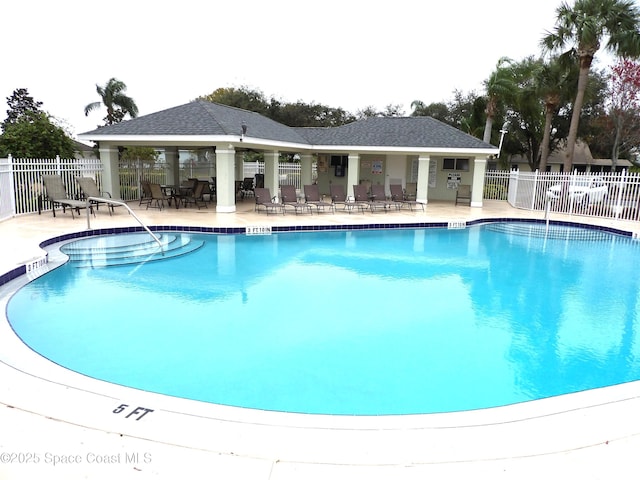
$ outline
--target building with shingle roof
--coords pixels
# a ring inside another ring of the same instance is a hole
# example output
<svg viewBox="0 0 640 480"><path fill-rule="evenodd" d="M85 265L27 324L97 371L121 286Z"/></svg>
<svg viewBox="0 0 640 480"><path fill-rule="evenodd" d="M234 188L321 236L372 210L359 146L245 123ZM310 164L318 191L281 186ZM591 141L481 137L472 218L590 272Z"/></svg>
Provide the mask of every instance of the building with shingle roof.
<svg viewBox="0 0 640 480"><path fill-rule="evenodd" d="M472 206L482 206L482 190L487 159L499 153L497 148L459 130L430 117L374 117L335 127L289 127L254 112L201 100L192 102L83 133L78 137L82 140L98 142L105 170L104 188L118 192L118 147L140 145L150 146L164 150L166 159L172 166L175 185L181 181L178 150L209 149L212 153L212 173L217 185L217 212L235 212L236 181L242 180L242 156L248 150L262 152L265 158L265 186L273 192L278 192L279 182L277 163L281 153L298 154L302 164L302 184L311 183L311 164L316 161L318 174L317 182L322 192L329 194L329 185L336 183L344 185L350 195L354 184L384 184L388 192L391 183L416 184L416 198L426 204L429 199L455 200L455 188L461 183L472 185Z"/></svg>

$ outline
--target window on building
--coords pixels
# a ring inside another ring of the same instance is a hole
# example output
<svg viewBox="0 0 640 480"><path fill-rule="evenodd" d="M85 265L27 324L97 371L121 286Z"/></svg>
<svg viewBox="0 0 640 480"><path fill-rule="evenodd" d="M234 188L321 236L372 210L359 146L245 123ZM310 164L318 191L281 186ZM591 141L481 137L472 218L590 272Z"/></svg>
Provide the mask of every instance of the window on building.
<svg viewBox="0 0 640 480"><path fill-rule="evenodd" d="M443 170L467 171L469 171L469 163L470 163L468 158L443 158Z"/></svg>

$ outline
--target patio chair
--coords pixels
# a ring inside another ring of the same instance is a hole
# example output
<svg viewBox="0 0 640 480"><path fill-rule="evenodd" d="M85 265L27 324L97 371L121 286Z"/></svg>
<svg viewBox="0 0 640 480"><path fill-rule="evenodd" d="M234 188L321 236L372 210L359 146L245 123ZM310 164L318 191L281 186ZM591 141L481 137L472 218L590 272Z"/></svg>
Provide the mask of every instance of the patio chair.
<svg viewBox="0 0 640 480"><path fill-rule="evenodd" d="M86 202L69 198L66 191L61 175L43 175L42 178L46 192L46 199L51 202L53 216L56 217L55 206L58 205L62 207L64 214L66 211L67 206L70 210L73 218L74 218L74 209L80 216L80 209L89 208L91 213L95 213L92 206Z"/></svg>
<svg viewBox="0 0 640 480"><path fill-rule="evenodd" d="M255 211L259 212L261 207L263 207L268 216L269 212L277 213L279 210L284 216L284 209L283 204L274 202L275 197L271 197L270 190L267 188L254 188L255 200Z"/></svg>
<svg viewBox="0 0 640 480"><path fill-rule="evenodd" d="M397 184L391 184L390 186L391 196L393 200L400 203L400 208L406 205L412 212L414 207L419 205L424 212L424 204L415 200L407 199L401 185Z"/></svg>
<svg viewBox="0 0 640 480"><path fill-rule="evenodd" d="M176 209L181 204L185 205L187 198L193 197L194 190L197 180L195 179L188 179L182 181L178 187L172 189L172 197L175 202Z"/></svg>
<svg viewBox="0 0 640 480"><path fill-rule="evenodd" d="M195 187L182 197L183 204L185 207L191 204L195 205L199 209L203 206L207 208L207 204L204 198L204 192L205 182L195 180Z"/></svg>
<svg viewBox="0 0 640 480"><path fill-rule="evenodd" d="M305 202L316 207L318 214L321 211L325 211L325 207L335 213L335 205L336 204L322 201L320 197L319 188L317 184L313 184L309 185L304 185L303 189L304 189L305 198Z"/></svg>
<svg viewBox="0 0 640 480"><path fill-rule="evenodd" d="M368 205L356 202L348 198L345 192L344 185L332 184L330 187L332 202L335 206L339 205L343 205L343 210L347 210L350 214L354 208L359 208L364 214L364 210L369 207Z"/></svg>
<svg viewBox="0 0 640 480"><path fill-rule="evenodd" d="M291 185L281 185L280 189L281 191L281 195L283 208L290 207L294 208L296 215L300 212L304 213L306 210L310 215L312 212L312 208L311 204L304 202L300 202L298 198L295 186Z"/></svg>
<svg viewBox="0 0 640 480"><path fill-rule="evenodd" d="M264 174L255 174L255 188L264 188Z"/></svg>
<svg viewBox="0 0 640 480"><path fill-rule="evenodd" d="M147 205L147 210L150 206L162 210L165 201L170 205L172 197L164 193L160 184L156 183L149 183L149 187L151 192L151 201Z"/></svg>
<svg viewBox="0 0 640 480"><path fill-rule="evenodd" d="M115 204L99 200L95 200L100 198L109 199L113 198L109 192L101 193L94 179L90 177L76 177L76 181L81 191L84 198L92 197L91 204L93 204L98 211L100 204L106 204L110 215L114 212L114 205Z"/></svg>
<svg viewBox="0 0 640 480"><path fill-rule="evenodd" d="M367 205L369 209L373 212L379 210L386 211L387 207L386 203L384 201L376 200L372 199L369 195L368 189L366 184L360 184L356 185L353 185L354 195L355 202L362 204Z"/></svg>
<svg viewBox="0 0 640 480"><path fill-rule="evenodd" d="M148 205L152 200L152 195L150 187L150 182L146 180L144 180L140 182L142 193L140 198L139 205L140 207L143 203L144 204Z"/></svg>
<svg viewBox="0 0 640 480"><path fill-rule="evenodd" d="M240 189L241 196L244 200L245 197L250 195L253 196L255 195L254 188L254 179L251 177L245 177L242 182L241 191Z"/></svg>
<svg viewBox="0 0 640 480"><path fill-rule="evenodd" d="M471 204L471 186L469 185L460 184L456 192L455 206L459 203L465 203L469 205Z"/></svg>
<svg viewBox="0 0 640 480"><path fill-rule="evenodd" d="M384 203L385 208L389 208L394 207L399 210L401 206L401 202L395 200L387 197L384 185L380 184L376 184L371 186L371 201L380 201Z"/></svg>

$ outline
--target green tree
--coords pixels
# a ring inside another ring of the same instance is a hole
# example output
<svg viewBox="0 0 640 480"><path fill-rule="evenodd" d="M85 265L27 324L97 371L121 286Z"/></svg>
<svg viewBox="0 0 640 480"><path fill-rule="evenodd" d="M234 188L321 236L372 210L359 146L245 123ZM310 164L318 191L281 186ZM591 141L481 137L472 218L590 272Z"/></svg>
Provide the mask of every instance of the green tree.
<svg viewBox="0 0 640 480"><path fill-rule="evenodd" d="M536 170L539 161L541 143L543 136L544 114L541 100L536 88L535 73L539 67L540 62L532 57L528 57L518 62L511 62L507 68L510 70L508 74L512 87L501 95L500 100L505 108L508 121L508 133L503 144L503 152L511 155L518 154L526 158L531 170Z"/></svg>
<svg viewBox="0 0 640 480"><path fill-rule="evenodd" d="M543 129L543 137L541 145L540 159L538 168L542 171L546 171L548 156L556 149L558 142L557 136L552 139L552 131L555 118L561 106L569 102L569 97L575 97L575 85L577 81L577 64L568 57L561 58L551 57L549 61L540 60L533 73L536 91L542 100L544 107L545 121Z"/></svg>
<svg viewBox="0 0 640 480"><path fill-rule="evenodd" d="M42 113L41 107L43 102L39 101L35 101L29 94L27 88L18 88L13 92L11 97L7 97L7 104L9 108L7 111L7 117L2 124L3 131L6 125L16 123L22 117L27 114L34 113Z"/></svg>
<svg viewBox="0 0 640 480"><path fill-rule="evenodd" d="M494 120L498 114L498 111L501 106L503 97L510 94L514 88L514 84L512 76L512 69L509 68L512 62L509 58L503 57L498 62L494 71L487 80L483 81L486 91L486 105L485 109L486 117L483 139L484 142L491 143L492 132Z"/></svg>
<svg viewBox="0 0 640 480"><path fill-rule="evenodd" d="M13 122L5 124L3 133L0 137L0 157L5 157L10 154L18 158L50 158L58 155L63 158L74 158L75 148L73 141L63 129L51 122L47 114L43 112L26 112Z"/></svg>
<svg viewBox="0 0 640 480"><path fill-rule="evenodd" d="M157 161L159 154L153 147L141 146L124 147L120 154L120 162L128 164L136 164L138 161L151 166Z"/></svg>
<svg viewBox="0 0 640 480"><path fill-rule="evenodd" d="M239 88L219 88L210 94L198 97L198 99L213 102L255 112L280 123L293 127L324 127L337 126L356 121L356 117L340 108L332 108L325 105L313 103L309 104L300 101L293 103L284 102L272 97L268 99L261 91L243 86Z"/></svg>
<svg viewBox="0 0 640 480"><path fill-rule="evenodd" d="M412 112L410 116L429 116L436 119L446 123L449 116L449 110L447 104L443 102L436 102L426 105L421 100L416 100L411 103Z"/></svg>
<svg viewBox="0 0 640 480"><path fill-rule="evenodd" d="M383 111L378 110L373 106L371 105L357 111L356 115L357 119L363 119L375 117L401 117L405 115L401 105L388 104Z"/></svg>
<svg viewBox="0 0 640 480"><path fill-rule="evenodd" d="M134 100L125 94L126 86L123 82L112 77L105 86L96 85L96 90L101 99L99 102L93 102L87 105L84 110L85 116L88 116L90 112L104 105L107 110L107 114L104 118L105 125L110 125L121 122L127 114L132 118L138 117L138 108Z"/></svg>
<svg viewBox="0 0 640 480"><path fill-rule="evenodd" d="M453 99L446 102L437 102L427 105L423 102L419 100L415 100L410 104L413 111L410 116L430 116L442 122L455 127L480 139L484 123L484 112L486 105L486 101L484 97L479 96L474 92L467 94L455 89Z"/></svg>
<svg viewBox="0 0 640 480"><path fill-rule="evenodd" d="M198 99L230 106L258 113L266 116L269 109L269 101L261 91L257 90L253 90L246 86L242 86L238 88L219 88L215 90L210 94L198 97Z"/></svg>
<svg viewBox="0 0 640 480"><path fill-rule="evenodd" d="M589 73L594 57L599 50L602 42L606 40L605 49L618 56L634 58L640 56L640 13L632 0L577 0L572 8L565 2L556 10L556 24L554 30L546 35L541 42L543 50L553 52L569 48L564 54L571 53L577 56L579 67L579 73L576 96L573 105L573 109L566 148L566 156L564 160L564 171L571 171L581 112L589 77Z"/></svg>

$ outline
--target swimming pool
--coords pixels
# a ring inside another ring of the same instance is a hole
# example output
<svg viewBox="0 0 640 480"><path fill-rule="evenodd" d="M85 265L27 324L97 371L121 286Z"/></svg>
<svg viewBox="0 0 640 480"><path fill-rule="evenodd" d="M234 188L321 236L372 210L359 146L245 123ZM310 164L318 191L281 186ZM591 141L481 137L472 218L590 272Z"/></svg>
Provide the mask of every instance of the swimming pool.
<svg viewBox="0 0 640 480"><path fill-rule="evenodd" d="M614 235L562 226L541 231L539 226L494 224L461 229L410 229L284 234L271 236L168 234L199 245L190 255L119 266L89 268L73 261L35 280L11 297L7 310L12 327L27 345L58 364L93 377L146 390L210 402L278 411L366 415L447 412L510 404L639 379L638 350L633 332L638 318L637 242Z"/></svg>

